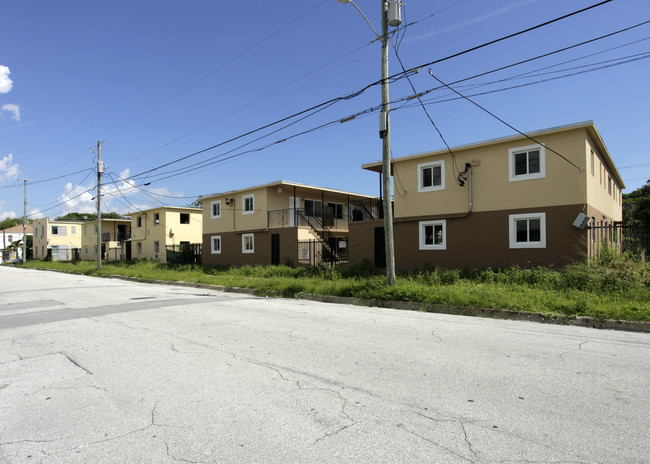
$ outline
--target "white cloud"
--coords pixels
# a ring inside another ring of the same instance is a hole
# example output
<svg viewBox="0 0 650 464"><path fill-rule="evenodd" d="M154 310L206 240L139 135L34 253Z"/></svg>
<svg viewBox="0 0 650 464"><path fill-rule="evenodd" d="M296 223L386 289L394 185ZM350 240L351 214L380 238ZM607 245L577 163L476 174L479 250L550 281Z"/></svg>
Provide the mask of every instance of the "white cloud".
<svg viewBox="0 0 650 464"><path fill-rule="evenodd" d="M72 183L67 183L64 188L64 193L57 198L58 202L61 208L65 211L64 215L68 212L91 213L96 212L96 207L94 201L92 201L93 195L89 189L92 187L83 187L79 185L73 187Z"/></svg>
<svg viewBox="0 0 650 464"><path fill-rule="evenodd" d="M16 218L17 216L16 212L10 211L3 211L3 205L7 202L0 200L0 219L11 218Z"/></svg>
<svg viewBox="0 0 650 464"><path fill-rule="evenodd" d="M14 104L4 104L2 107L2 111L8 112L11 113L12 120L13 119L17 121L20 121L20 108L18 105Z"/></svg>
<svg viewBox="0 0 650 464"><path fill-rule="evenodd" d="M15 181L18 175L19 164L13 162L13 154L9 154L0 160L0 183L5 182L9 180Z"/></svg>
<svg viewBox="0 0 650 464"><path fill-rule="evenodd" d="M13 81L8 77L11 73L8 67L0 65L0 93L7 93L12 90L13 85Z"/></svg>
<svg viewBox="0 0 650 464"><path fill-rule="evenodd" d="M29 217L33 219L39 219L44 217L44 215L39 208L35 208L31 210L30 210L28 214Z"/></svg>
<svg viewBox="0 0 650 464"><path fill-rule="evenodd" d="M475 18L459 22L442 29L432 30L431 32L415 37L407 38L406 42L413 42L435 36L437 36L451 32L480 23L524 6L534 3L540 0L521 0L521 1L507 5L494 11Z"/></svg>

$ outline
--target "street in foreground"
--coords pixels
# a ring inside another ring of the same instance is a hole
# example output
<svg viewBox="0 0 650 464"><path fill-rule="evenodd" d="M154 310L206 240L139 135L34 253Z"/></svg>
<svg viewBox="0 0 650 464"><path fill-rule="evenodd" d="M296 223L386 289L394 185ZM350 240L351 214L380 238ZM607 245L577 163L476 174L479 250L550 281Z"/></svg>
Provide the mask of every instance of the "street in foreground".
<svg viewBox="0 0 650 464"><path fill-rule="evenodd" d="M507 463L530 462L640 463L650 461L650 335L643 334L380 309L266 298L183 287L155 285L0 267L0 463L109 463L348 462Z"/></svg>

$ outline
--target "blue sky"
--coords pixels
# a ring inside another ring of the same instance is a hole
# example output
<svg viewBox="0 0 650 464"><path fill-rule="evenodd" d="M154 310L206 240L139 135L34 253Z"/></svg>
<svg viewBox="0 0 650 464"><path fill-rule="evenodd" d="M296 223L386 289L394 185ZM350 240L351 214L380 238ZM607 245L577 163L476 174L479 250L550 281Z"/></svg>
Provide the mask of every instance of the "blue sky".
<svg viewBox="0 0 650 464"><path fill-rule="evenodd" d="M374 86L354 98L338 102L226 144L219 144L335 98L350 95L380 79L380 42L353 6L330 0L241 1L237 2L147 0L102 2L37 0L5 3L0 18L0 218L23 216L22 177L34 180L28 186L28 216L57 216L73 211L95 211L94 147L100 139L106 168L103 210L124 213L163 204L185 206L196 196L242 188L281 179L378 196L379 177L359 166L382 158L377 115L371 112L345 123L330 123L378 106L381 88ZM650 23L592 43L456 85L458 90L470 95L493 91L473 99L523 132L594 119L630 192L650 179L650 159L644 137L649 127ZM594 0L441 0L437 2L409 0L404 11L404 24L411 24L392 37L406 69L419 66L598 3ZM503 42L423 68L410 79L418 92L438 87L428 69L445 82L453 82L630 27L650 19L650 2L618 0ZM450 92L441 88L422 97L431 116L449 145L454 146L514 134L510 129L466 101L454 99ZM392 106L392 154L397 157L445 147L444 143L416 101L396 101ZM357 4L380 31L380 1L358 0ZM391 101L414 94L405 78L390 84ZM216 145L220 146L151 172L155 168ZM390 73L400 72L395 52L391 50Z"/></svg>

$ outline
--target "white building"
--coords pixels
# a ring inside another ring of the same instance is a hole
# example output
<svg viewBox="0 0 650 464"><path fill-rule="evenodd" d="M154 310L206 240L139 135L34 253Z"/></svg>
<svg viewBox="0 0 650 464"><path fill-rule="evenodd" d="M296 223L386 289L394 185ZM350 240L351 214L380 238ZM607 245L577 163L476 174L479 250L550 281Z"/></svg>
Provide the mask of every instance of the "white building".
<svg viewBox="0 0 650 464"><path fill-rule="evenodd" d="M23 225L17 225L0 231L0 263L18 260L22 260L22 254L23 250L22 246L23 234ZM27 224L26 230L28 236L32 236L32 225ZM21 241L20 246L15 249L11 247L12 243L16 242Z"/></svg>

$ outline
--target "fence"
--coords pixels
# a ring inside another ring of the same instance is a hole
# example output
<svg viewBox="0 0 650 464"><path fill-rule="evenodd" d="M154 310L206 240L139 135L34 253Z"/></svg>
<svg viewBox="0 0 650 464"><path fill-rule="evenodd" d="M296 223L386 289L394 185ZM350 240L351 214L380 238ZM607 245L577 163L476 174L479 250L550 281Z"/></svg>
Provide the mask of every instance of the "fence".
<svg viewBox="0 0 650 464"><path fill-rule="evenodd" d="M312 266L325 264L348 263L348 255L347 242L343 241L338 241L330 245L324 241L320 240L307 240L305 241L298 241L298 262L304 264Z"/></svg>
<svg viewBox="0 0 650 464"><path fill-rule="evenodd" d="M589 258L595 258L604 246L622 252L628 252L647 257L650 251L650 235L646 229L640 224L633 224L618 222L594 221L592 220L588 228L588 248Z"/></svg>
<svg viewBox="0 0 650 464"><path fill-rule="evenodd" d="M166 245L166 261L170 264L202 264L202 244L198 243L193 244L189 243L184 243L177 245Z"/></svg>

